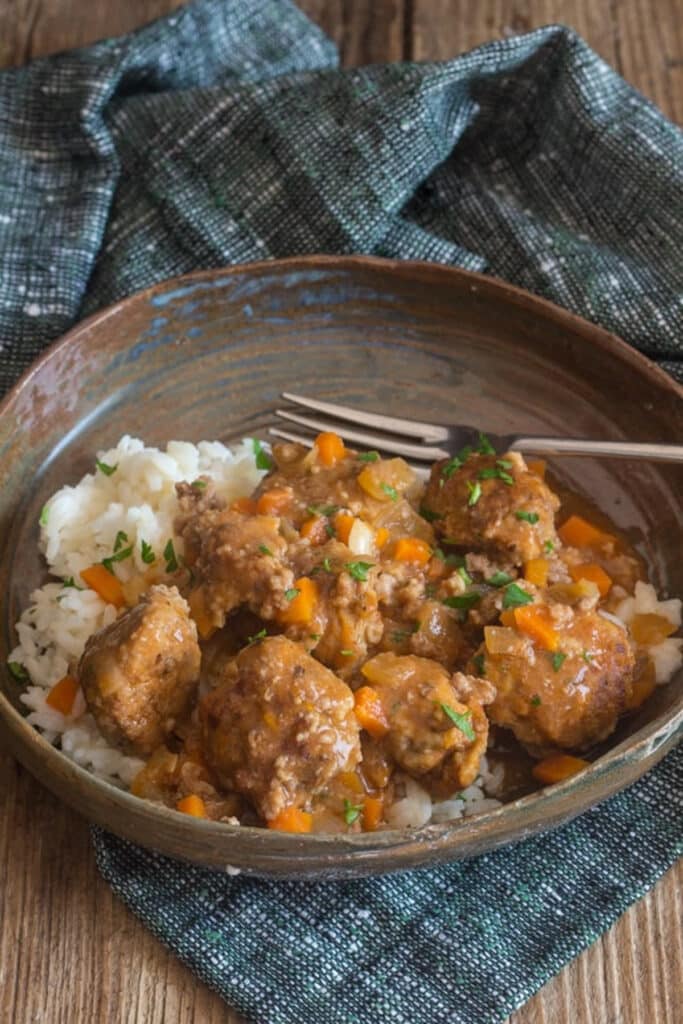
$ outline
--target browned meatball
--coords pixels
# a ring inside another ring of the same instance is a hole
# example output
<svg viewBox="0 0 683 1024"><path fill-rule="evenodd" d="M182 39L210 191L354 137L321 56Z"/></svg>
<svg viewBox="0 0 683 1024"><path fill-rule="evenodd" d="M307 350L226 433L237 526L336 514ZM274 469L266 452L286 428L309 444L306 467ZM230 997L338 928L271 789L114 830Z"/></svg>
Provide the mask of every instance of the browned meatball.
<svg viewBox="0 0 683 1024"><path fill-rule="evenodd" d="M362 667L362 674L378 695L390 729L382 741L394 762L410 775L416 777L435 794L450 795L457 789L470 785L478 774L481 755L485 752L489 725L482 706L490 703L494 696L493 688L487 681L457 673L451 677L436 661L409 655L401 657L391 653L382 653L369 661Z"/></svg>
<svg viewBox="0 0 683 1024"><path fill-rule="evenodd" d="M359 728L353 712L354 701L350 688L328 669L307 654L301 645L281 636L265 639L242 650L235 660L226 666L221 684L201 701L200 710L205 757L222 784L250 798L267 822L289 807L302 808L340 772L352 770L360 760Z"/></svg>
<svg viewBox="0 0 683 1024"><path fill-rule="evenodd" d="M499 459L494 455L471 454L464 460L440 461L433 466L423 505L434 517L434 527L439 535L460 546L477 549L483 548L492 554L519 565L532 558L540 557L558 543L553 517L561 502L538 475L529 471L522 457L514 451Z"/></svg>
<svg viewBox="0 0 683 1024"><path fill-rule="evenodd" d="M556 605L550 609L557 623L558 645L556 652L542 649L531 637L511 627L489 627L485 628L486 640L474 661L496 688L497 695L488 712L493 724L510 728L522 744L534 755L542 756L558 749L583 751L607 737L615 728L618 718L628 708L635 661L626 631L593 610Z"/></svg>
<svg viewBox="0 0 683 1024"><path fill-rule="evenodd" d="M189 616L188 606L175 587L159 585L152 587L135 606L89 638L79 665L78 674L88 706L104 736L123 750L140 755L148 755L171 734L179 718L188 713L196 691L199 675L200 655L195 624Z"/></svg>

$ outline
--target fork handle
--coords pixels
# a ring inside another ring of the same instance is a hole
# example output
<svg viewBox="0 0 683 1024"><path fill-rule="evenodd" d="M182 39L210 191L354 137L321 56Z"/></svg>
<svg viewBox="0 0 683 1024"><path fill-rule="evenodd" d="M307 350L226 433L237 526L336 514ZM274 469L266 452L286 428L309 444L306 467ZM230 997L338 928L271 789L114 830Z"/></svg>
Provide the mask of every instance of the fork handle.
<svg viewBox="0 0 683 1024"><path fill-rule="evenodd" d="M514 450L524 453L551 455L603 456L614 458L648 459L654 461L683 462L683 445L666 444L599 441L558 438L528 437L517 437L510 446Z"/></svg>

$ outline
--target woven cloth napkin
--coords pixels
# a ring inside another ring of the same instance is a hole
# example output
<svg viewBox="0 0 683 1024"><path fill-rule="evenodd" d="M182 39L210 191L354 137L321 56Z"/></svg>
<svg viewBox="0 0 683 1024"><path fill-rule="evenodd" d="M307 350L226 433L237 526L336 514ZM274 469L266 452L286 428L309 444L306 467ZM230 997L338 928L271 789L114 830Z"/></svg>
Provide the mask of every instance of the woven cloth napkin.
<svg viewBox="0 0 683 1024"><path fill-rule="evenodd" d="M552 27L486 46L448 62L338 70L335 48L288 0L201 0L136 33L0 74L0 387L7 388L45 345L84 314L160 279L199 268L301 253L361 253L444 262L504 277L609 328L683 378L683 265L678 254L683 233L683 139L679 131L566 28ZM435 1024L442 1021L478 1024L500 1021L613 922L683 851L683 746L634 786L554 833L466 862L384 878L313 885L236 878L170 861L96 829L94 840L100 871L131 909L198 974L252 1020L274 1024Z"/></svg>

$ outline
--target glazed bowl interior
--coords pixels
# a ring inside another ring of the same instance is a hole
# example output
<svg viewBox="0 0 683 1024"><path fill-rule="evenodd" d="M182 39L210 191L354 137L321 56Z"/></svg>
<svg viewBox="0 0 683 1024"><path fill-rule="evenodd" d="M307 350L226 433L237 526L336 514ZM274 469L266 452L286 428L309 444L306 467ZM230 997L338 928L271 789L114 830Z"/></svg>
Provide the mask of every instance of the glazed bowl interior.
<svg viewBox="0 0 683 1024"><path fill-rule="evenodd" d="M680 391L665 375L612 336L551 305L493 279L433 265L354 258L310 257L195 274L156 286L82 323L51 349L8 396L0 412L0 534L2 538L2 662L16 642L12 625L46 575L37 547L39 512L51 492L91 470L95 451L112 446L126 433L163 447L170 439L232 441L255 434L265 437L281 392L289 390L396 415L475 425L489 431L681 442L683 417ZM133 797L83 771L47 743L23 719L18 685L6 671L0 681L0 728L8 748L59 797L104 827L168 854L219 867L232 866L255 873L324 878L393 870L479 853L564 821L639 777L680 738L683 719L683 677L658 690L637 716L624 723L591 768L577 777L474 818L412 830L343 836L296 836L193 819ZM683 562L680 557L682 466L569 458L552 463L554 477L599 506L625 533L647 563L653 584L664 595L683 594Z"/></svg>

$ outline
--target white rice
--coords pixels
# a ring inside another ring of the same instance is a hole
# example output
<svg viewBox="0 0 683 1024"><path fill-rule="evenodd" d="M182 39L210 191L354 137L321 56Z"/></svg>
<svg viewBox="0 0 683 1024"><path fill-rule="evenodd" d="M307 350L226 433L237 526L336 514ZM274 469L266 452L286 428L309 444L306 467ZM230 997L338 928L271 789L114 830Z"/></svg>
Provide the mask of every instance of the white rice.
<svg viewBox="0 0 683 1024"><path fill-rule="evenodd" d="M667 618L677 630L681 625L681 616L682 602L678 598L663 600L658 599L654 586L638 580L635 587L633 596L625 597L614 609L615 615L628 627L635 615L654 614ZM670 637L658 643L649 645L644 648L654 663L656 680L657 684L667 684L683 663L683 638Z"/></svg>

